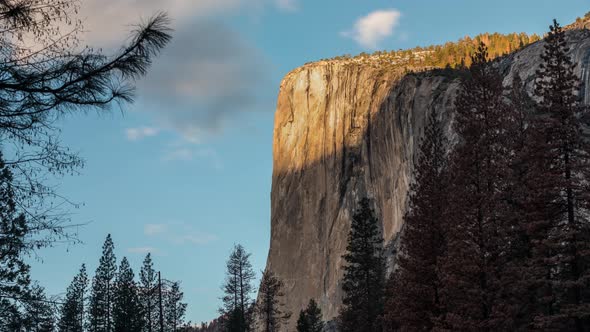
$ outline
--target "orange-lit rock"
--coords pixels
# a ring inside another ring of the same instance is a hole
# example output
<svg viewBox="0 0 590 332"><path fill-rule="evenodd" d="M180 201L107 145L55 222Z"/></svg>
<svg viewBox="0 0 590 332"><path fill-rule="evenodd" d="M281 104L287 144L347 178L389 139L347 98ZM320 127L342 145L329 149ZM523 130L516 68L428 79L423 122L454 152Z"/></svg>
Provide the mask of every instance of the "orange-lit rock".
<svg viewBox="0 0 590 332"><path fill-rule="evenodd" d="M334 60L308 64L289 73L281 84L274 125L273 160L274 164L271 199L271 241L267 264L285 283L288 309L293 313L288 331L292 330L300 310L313 298L318 302L326 319L333 319L337 315L342 296L339 282L342 275L342 256L345 250L351 215L357 201L364 196L373 198L382 224L385 241L390 247L402 225L402 217L407 201L407 195L415 151L423 131L428 112L435 108L449 127L458 81L452 73L436 70L404 75L403 69L387 68L368 62ZM527 84L527 88L532 91L535 71L539 63L543 45L541 41L496 62L505 77L505 84L509 85L515 72L519 72ZM589 82L590 30L574 30L567 33L572 56L579 65L577 69L584 82ZM584 84L582 93L586 102L590 101L590 93Z"/></svg>

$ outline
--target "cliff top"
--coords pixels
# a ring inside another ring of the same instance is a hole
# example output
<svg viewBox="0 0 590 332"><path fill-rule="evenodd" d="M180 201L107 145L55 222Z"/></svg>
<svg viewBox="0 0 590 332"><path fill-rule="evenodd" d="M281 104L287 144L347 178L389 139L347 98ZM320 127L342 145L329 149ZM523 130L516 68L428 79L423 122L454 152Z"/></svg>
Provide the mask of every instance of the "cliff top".
<svg viewBox="0 0 590 332"><path fill-rule="evenodd" d="M507 55L542 39L541 37L535 34L517 33L504 34L496 33L485 33L472 37L467 36L455 42L448 42L442 45L436 45L424 47L417 47L405 50L377 51L371 54L363 52L355 56L344 55L307 63L287 74L285 79L306 68L318 66L333 65L343 66L352 65L361 65L373 68L387 70L396 70L406 72L416 72L447 67L456 68L470 65L472 55L481 41L487 45L490 58L494 59ZM565 30L571 30L590 29L590 11L582 17L578 17L576 21L564 27Z"/></svg>

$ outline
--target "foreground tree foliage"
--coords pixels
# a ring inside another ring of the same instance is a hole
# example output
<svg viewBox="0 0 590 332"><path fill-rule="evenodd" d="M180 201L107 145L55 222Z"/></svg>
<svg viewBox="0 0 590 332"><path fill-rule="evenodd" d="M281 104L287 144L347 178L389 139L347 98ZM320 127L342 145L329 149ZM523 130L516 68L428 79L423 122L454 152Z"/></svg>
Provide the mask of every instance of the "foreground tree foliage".
<svg viewBox="0 0 590 332"><path fill-rule="evenodd" d="M11 170L6 165L0 153L0 295L0 321L3 325L11 322L9 326L20 325L19 318L19 308L26 299L31 296L31 282L29 273L30 267L24 261L22 254L26 247L26 237L28 230L25 215L18 211L15 199L15 191L13 183L13 176ZM8 329L8 325L3 328Z"/></svg>
<svg viewBox="0 0 590 332"><path fill-rule="evenodd" d="M488 63L486 46L482 44L473 59L473 64L470 69L470 77L464 81L456 101L456 116L455 129L462 140L451 155L449 172L453 175L453 180L449 188L448 209L445 226L447 234L446 239L446 251L440 268L446 311L440 324L453 330L497 330L501 323L495 320L496 291L498 287L498 277L504 242L499 231L504 226L503 221L507 211L503 195L508 188L505 176L509 169L510 143L511 134L508 130L511 119L511 110L504 101L503 94L502 78L498 70Z"/></svg>
<svg viewBox="0 0 590 332"><path fill-rule="evenodd" d="M296 327L298 332L322 332L324 327L324 323L322 318L322 314L321 310L314 299L310 299L308 305L305 309L300 311L300 315L299 316Z"/></svg>
<svg viewBox="0 0 590 332"><path fill-rule="evenodd" d="M291 316L290 312L286 311L283 307L285 305L284 300L283 283L272 271L268 270L263 273L259 290L258 301L255 305L255 312L257 320L260 325L260 330L264 332L278 332L283 324L286 323Z"/></svg>
<svg viewBox="0 0 590 332"><path fill-rule="evenodd" d="M545 185L542 205L546 204L543 227L539 227L535 235L535 253L543 257L540 261L551 269L539 277L547 290L542 303L545 308L535 320L536 326L545 329L562 329L584 331L590 329L590 218L590 198L588 193L590 177L590 145L580 120L587 111L579 105L580 98L578 94L580 83L573 71L574 65L568 56L564 32L555 20L546 39L545 51L542 57L543 63L538 71L535 92L540 99L538 109L542 115L537 124L541 132L539 143L542 149L545 167L543 175Z"/></svg>
<svg viewBox="0 0 590 332"><path fill-rule="evenodd" d="M30 282L29 267L23 260L24 256L60 241L76 241L69 218L68 207L76 206L55 191L54 187L44 182L49 177L57 177L77 172L84 162L60 143L57 121L67 114L107 108L114 104L132 102L134 81L145 74L153 59L171 38L168 17L164 14L158 14L136 29L125 45L112 55L106 55L89 47L81 47L78 37L82 30L81 22L75 17L81 3L77 0L12 0L0 2L0 129L1 150L0 169L0 328L9 331L41 331L53 329L54 300L46 298L42 289ZM61 309L71 313L75 311L72 298L67 301L71 307Z"/></svg>
<svg viewBox="0 0 590 332"><path fill-rule="evenodd" d="M404 218L405 222L400 246L397 271L393 273L389 281L386 308L385 324L390 329L399 328L403 330L431 330L441 313L441 277L439 273L440 261L445 251L444 226L443 222L447 204L448 185L446 175L447 160L446 153L448 146L443 126L436 112L432 110L419 153L418 160L415 170L415 182L411 188L411 195L408 210Z"/></svg>
<svg viewBox="0 0 590 332"><path fill-rule="evenodd" d="M587 110L580 106L580 83L567 52L565 33L555 21L545 40L541 66L536 74L535 86L536 102L528 96L525 85L516 72L509 92L504 92L503 79L494 63L489 62L485 45L480 46L456 99L455 131L460 138L451 152L446 170L432 166L444 158L444 151L434 155L431 141L439 141L429 128L420 154L428 161L420 160L416 168L416 177L401 239L399 267L391 279L385 315L386 328L390 330L515 331L590 331L590 187L590 143L586 128ZM444 185L445 171L453 177Z"/></svg>
<svg viewBox="0 0 590 332"><path fill-rule="evenodd" d="M348 238L347 252L343 257L346 263L344 267L344 276L342 282L342 288L344 292L343 306L338 317L339 326L341 331L369 332L381 330L381 317L383 312L385 269L385 262L383 254L383 238L376 218L369 199L363 198L359 203L359 207L353 215L350 232Z"/></svg>
<svg viewBox="0 0 590 332"><path fill-rule="evenodd" d="M255 277L255 273L249 260L250 254L246 252L243 246L236 244L227 262L226 279L222 289L224 293L223 299L223 307L219 310L223 318L222 324L225 330L232 332L241 332L250 330L252 323L252 314L251 310L253 302L251 294L254 290L253 282Z"/></svg>
<svg viewBox="0 0 590 332"><path fill-rule="evenodd" d="M61 197L52 187L43 183L47 175L60 176L77 172L83 165L83 160L60 144L57 121L66 114L109 108L115 103L120 105L133 101L134 81L144 75L153 59L171 38L168 17L164 14L158 14L144 24L137 26L128 43L110 56L88 47L81 47L79 37L83 29L81 22L75 17L80 5L78 0L12 0L0 2L0 70L3 74L0 80L0 136L5 154L5 164L11 167L14 175L15 199L27 217L27 231L31 236L26 237L26 249L31 250L49 245L56 241L75 241L75 237L69 231L69 220L66 207L71 205L70 201Z"/></svg>

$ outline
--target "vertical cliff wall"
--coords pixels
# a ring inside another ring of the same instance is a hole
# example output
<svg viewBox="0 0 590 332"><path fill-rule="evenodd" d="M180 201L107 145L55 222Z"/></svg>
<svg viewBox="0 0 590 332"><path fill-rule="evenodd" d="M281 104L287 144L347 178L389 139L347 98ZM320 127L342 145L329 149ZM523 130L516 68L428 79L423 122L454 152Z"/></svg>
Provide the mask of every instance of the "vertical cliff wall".
<svg viewBox="0 0 590 332"><path fill-rule="evenodd" d="M401 69L365 61L361 62L349 59L317 62L294 70L285 77L280 88L274 126L272 191L271 196L271 241L267 267L273 271L285 282L288 308L293 314L287 330L292 331L299 312L312 297L319 303L326 319L333 319L337 315L342 297L340 282L343 260L352 213L358 200L366 195L374 200L386 243L391 244L401 228L416 148L424 130L425 120L431 110L436 109L450 130L452 109L459 82L450 71L435 70L405 75ZM505 77L505 84L510 85L514 73L519 72L532 92L534 73L539 63L542 46L541 41L496 62ZM578 73L585 83L589 82L590 42L590 30L576 30L568 32L571 54L578 65ZM584 83L581 91L587 103L590 98L590 92Z"/></svg>

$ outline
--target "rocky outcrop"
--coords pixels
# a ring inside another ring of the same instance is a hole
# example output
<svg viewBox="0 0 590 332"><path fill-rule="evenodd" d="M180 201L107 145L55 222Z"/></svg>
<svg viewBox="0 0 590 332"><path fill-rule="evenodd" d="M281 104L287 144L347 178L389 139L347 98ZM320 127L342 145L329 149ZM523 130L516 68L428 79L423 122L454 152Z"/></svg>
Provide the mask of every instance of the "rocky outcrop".
<svg viewBox="0 0 590 332"><path fill-rule="evenodd" d="M401 227L416 149L424 130L425 120L431 110L437 110L450 130L454 98L459 86L459 81L451 70L433 70L407 74L391 65L385 68L367 63L334 60L308 64L289 73L281 83L274 123L273 164L271 203L271 239L267 268L272 270L285 282L288 308L293 313L290 325L285 330L292 330L299 311L312 297L319 303L326 319L332 319L337 315L342 297L340 286L343 260L352 212L358 200L366 195L373 199L381 222L384 238L391 246ZM516 72L527 82L528 89L532 92L534 76L542 51L542 42L537 42L496 62L505 77L505 84L510 85ZM582 93L586 102L590 101L589 81L590 45L590 30L571 30L568 35L571 56L578 65L578 73L583 79Z"/></svg>

